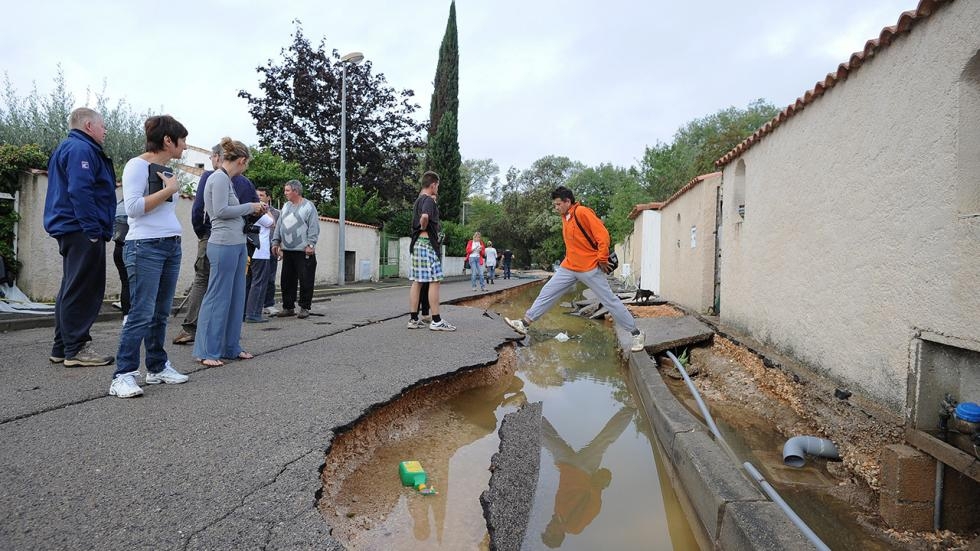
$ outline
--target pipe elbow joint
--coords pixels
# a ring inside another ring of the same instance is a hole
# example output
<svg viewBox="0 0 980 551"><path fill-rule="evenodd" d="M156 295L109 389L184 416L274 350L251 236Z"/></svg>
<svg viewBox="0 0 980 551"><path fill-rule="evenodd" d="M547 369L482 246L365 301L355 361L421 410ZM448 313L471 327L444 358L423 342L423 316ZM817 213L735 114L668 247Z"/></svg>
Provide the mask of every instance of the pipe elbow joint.
<svg viewBox="0 0 980 551"><path fill-rule="evenodd" d="M838 450L834 444L830 440L812 436L795 436L786 441L783 450L783 456L784 464L791 467L800 468L804 466L805 462L805 455L812 455L829 459L840 459Z"/></svg>

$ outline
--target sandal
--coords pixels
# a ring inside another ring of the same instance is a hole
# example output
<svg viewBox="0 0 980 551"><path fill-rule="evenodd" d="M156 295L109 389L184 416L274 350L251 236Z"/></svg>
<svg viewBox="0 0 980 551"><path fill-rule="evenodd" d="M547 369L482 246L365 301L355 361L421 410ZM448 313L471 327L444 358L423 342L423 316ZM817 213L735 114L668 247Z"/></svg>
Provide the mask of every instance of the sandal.
<svg viewBox="0 0 980 551"><path fill-rule="evenodd" d="M225 365L221 360L209 359L203 359L198 362L207 367L219 367Z"/></svg>

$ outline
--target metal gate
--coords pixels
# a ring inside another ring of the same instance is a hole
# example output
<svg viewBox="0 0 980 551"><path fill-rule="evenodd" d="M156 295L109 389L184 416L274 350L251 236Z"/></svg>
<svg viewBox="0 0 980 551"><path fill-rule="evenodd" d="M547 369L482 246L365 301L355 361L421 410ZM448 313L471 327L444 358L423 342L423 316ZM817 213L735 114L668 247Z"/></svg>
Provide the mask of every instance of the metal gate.
<svg viewBox="0 0 980 551"><path fill-rule="evenodd" d="M382 232L380 242L379 278L398 277L399 273L399 237L391 236Z"/></svg>

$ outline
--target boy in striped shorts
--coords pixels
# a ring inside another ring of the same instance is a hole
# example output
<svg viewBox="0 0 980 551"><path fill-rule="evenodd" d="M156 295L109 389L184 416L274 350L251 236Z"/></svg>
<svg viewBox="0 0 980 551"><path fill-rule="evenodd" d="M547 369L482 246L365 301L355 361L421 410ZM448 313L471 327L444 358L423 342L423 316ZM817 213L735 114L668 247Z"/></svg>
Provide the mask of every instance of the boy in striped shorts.
<svg viewBox="0 0 980 551"><path fill-rule="evenodd" d="M438 193L439 177L437 173L429 171L423 174L421 181L421 192L413 207L411 254L411 277L413 281L410 292L410 319L407 327L415 330L424 326L418 317L421 289L424 283L428 283L428 297L432 319L428 329L435 331L455 331L456 327L443 320L439 313L439 284L444 277L439 253L440 247L439 236L440 228L439 210L435 198Z"/></svg>

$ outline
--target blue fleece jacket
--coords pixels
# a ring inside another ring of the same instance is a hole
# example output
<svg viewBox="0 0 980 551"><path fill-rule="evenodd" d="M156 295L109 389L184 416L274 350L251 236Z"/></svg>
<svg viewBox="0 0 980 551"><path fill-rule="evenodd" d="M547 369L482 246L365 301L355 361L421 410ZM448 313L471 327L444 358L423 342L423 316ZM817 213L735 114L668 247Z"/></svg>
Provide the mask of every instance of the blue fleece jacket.
<svg viewBox="0 0 980 551"><path fill-rule="evenodd" d="M44 213L44 228L53 238L71 233L82 232L91 239L100 239L107 241L111 238L117 201L115 192L116 178L111 159L107 157L102 148L95 140L80 130L73 129L51 155L48 166L48 185Z"/></svg>
<svg viewBox="0 0 980 551"><path fill-rule="evenodd" d="M191 212L191 220L193 228L198 238L203 239L211 233L211 222L205 211L204 192L208 178L215 171L205 171L202 175L196 190ZM233 189L241 204L259 202L254 184L246 177L239 175L232 178Z"/></svg>

